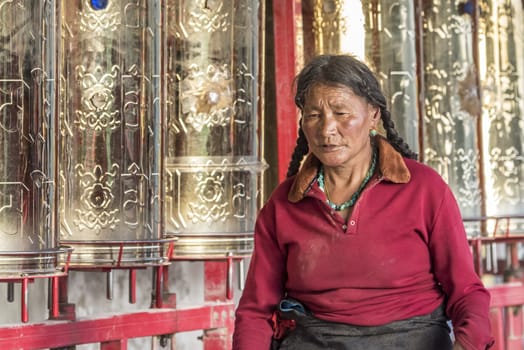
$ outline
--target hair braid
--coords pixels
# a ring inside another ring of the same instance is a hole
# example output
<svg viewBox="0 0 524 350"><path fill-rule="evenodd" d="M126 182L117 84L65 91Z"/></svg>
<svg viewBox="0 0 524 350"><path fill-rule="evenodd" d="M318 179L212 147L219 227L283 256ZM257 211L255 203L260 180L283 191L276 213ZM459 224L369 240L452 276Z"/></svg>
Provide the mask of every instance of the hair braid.
<svg viewBox="0 0 524 350"><path fill-rule="evenodd" d="M370 104L377 106L380 110L382 123L385 130L387 139L393 147L405 157L413 159L417 159L418 155L410 149L409 145L407 144L399 134L395 127L394 122L391 117L391 114L387 107L387 103L386 98L380 88L379 89L378 81L375 80L376 88L369 90L364 96Z"/></svg>
<svg viewBox="0 0 524 350"><path fill-rule="evenodd" d="M389 111L385 108L381 106L381 117L384 129L386 130L386 135L388 140L395 149L401 153L405 157L413 159L417 159L418 157L417 153L413 152L408 145L398 133L394 126L394 123L392 119Z"/></svg>
<svg viewBox="0 0 524 350"><path fill-rule="evenodd" d="M305 155L309 152L309 148L305 136L303 132L302 127L299 127L298 132L298 136L293 154L291 160L289 164L287 173L286 177L290 177L298 173L300 166L301 162Z"/></svg>

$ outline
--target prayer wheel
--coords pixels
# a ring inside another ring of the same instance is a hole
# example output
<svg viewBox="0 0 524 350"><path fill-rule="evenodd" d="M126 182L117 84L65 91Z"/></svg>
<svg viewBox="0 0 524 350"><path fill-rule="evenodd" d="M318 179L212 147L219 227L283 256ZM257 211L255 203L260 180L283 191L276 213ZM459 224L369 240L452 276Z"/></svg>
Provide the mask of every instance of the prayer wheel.
<svg viewBox="0 0 524 350"><path fill-rule="evenodd" d="M473 16L460 10L457 3L437 2L424 4L423 33L423 50L424 54L423 69L424 86L423 131L423 142L424 147L423 160L439 172L451 187L459 204L464 218L479 218L482 213L482 193L479 144L481 133L478 124L480 110L475 59L473 55L473 34L472 30ZM479 235L481 228L478 222L467 222L467 230L470 235Z"/></svg>
<svg viewBox="0 0 524 350"><path fill-rule="evenodd" d="M259 120L257 116L258 42L258 0L168 0L167 31L167 117L165 199L166 235L177 238L174 258L192 259L246 255L252 251L254 222L258 210L257 201L260 176L266 165L260 158L257 131Z"/></svg>
<svg viewBox="0 0 524 350"><path fill-rule="evenodd" d="M60 168L60 202L61 244L75 247L71 260L72 266L128 266L161 264L166 258L166 242L163 238L162 175L163 163L162 78L162 2L153 0L127 1L62 0L62 36L60 113L61 117Z"/></svg>
<svg viewBox="0 0 524 350"><path fill-rule="evenodd" d="M19 0L0 3L0 189L0 279L18 278L24 276L51 275L60 274L64 250L57 247L57 185L58 175L55 161L58 131L57 87L58 77L56 57L59 51L57 29L59 25L56 2L49 0L43 1Z"/></svg>
<svg viewBox="0 0 524 350"><path fill-rule="evenodd" d="M524 63L522 56L524 49L524 3L516 1L503 1L481 0L479 4L479 67L482 95L482 152L484 156L483 169L486 178L485 183L486 212L488 217L521 216L519 219L504 220L498 224L492 220L489 224L488 231L503 234L508 231L513 232L524 232L524 221L522 217L524 205Z"/></svg>

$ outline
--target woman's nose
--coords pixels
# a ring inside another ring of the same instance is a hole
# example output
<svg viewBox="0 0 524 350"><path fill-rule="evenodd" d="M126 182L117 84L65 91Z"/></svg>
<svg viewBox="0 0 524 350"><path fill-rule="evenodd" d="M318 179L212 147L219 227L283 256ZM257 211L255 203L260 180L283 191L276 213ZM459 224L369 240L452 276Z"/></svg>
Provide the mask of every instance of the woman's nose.
<svg viewBox="0 0 524 350"><path fill-rule="evenodd" d="M319 131L320 132L322 136L328 136L332 135L337 132L336 131L337 129L336 125L336 121L331 114L325 114L321 117L321 121Z"/></svg>

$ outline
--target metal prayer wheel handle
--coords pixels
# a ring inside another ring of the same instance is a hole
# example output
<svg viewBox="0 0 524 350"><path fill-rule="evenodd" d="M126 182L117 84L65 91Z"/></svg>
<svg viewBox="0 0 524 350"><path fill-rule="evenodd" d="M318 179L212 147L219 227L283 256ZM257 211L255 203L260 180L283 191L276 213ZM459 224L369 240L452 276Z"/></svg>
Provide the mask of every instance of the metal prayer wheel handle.
<svg viewBox="0 0 524 350"><path fill-rule="evenodd" d="M134 268L129 269L128 290L128 301L131 305L136 303L136 269ZM113 287L114 277L113 273L114 269L109 269L106 273L106 298L109 300L113 300L113 291L114 291Z"/></svg>
<svg viewBox="0 0 524 350"><path fill-rule="evenodd" d="M130 269L129 272L129 283L128 287L129 293L129 303L131 304L135 304L136 302L136 269Z"/></svg>
<svg viewBox="0 0 524 350"><path fill-rule="evenodd" d="M245 276L244 271L244 267L243 263L244 259L243 257L234 257L232 253L228 253L227 260L227 277L226 296L229 300L233 299L234 293L234 278L235 276L234 271L236 266L237 271L238 287L241 292L244 288Z"/></svg>
<svg viewBox="0 0 524 350"><path fill-rule="evenodd" d="M227 262L227 277L226 294L226 298L230 301L233 297L233 292L234 266L234 262L232 253L228 253Z"/></svg>
<svg viewBox="0 0 524 350"><path fill-rule="evenodd" d="M7 300L9 303L14 302L14 283L12 282L8 282L7 285Z"/></svg>
<svg viewBox="0 0 524 350"><path fill-rule="evenodd" d="M238 287L240 291L243 291L245 286L245 277L246 279L244 264L244 260L242 259L238 261L238 283L239 281Z"/></svg>
<svg viewBox="0 0 524 350"><path fill-rule="evenodd" d="M106 297L108 300L112 300L113 298L113 271L111 268L110 270L106 272Z"/></svg>

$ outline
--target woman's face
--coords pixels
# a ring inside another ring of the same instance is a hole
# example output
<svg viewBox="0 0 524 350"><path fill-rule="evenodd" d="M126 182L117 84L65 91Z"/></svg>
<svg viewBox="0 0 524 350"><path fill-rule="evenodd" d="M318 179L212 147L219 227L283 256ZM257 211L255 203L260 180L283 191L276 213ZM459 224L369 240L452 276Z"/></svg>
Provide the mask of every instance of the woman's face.
<svg viewBox="0 0 524 350"><path fill-rule="evenodd" d="M370 142L369 131L376 126L380 115L379 109L371 105L362 97L355 95L350 88L340 85L335 86L319 84L313 87L306 96L302 119L302 128L307 140L310 151L327 167L342 167L364 161L368 162Z"/></svg>

